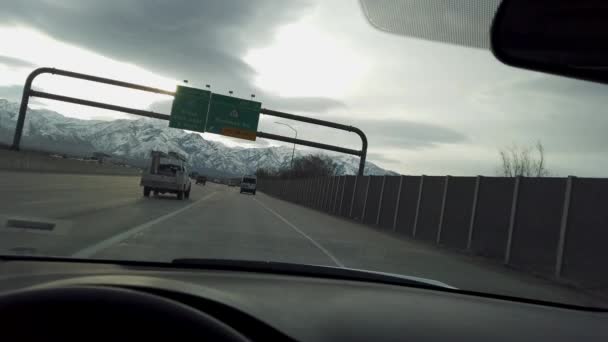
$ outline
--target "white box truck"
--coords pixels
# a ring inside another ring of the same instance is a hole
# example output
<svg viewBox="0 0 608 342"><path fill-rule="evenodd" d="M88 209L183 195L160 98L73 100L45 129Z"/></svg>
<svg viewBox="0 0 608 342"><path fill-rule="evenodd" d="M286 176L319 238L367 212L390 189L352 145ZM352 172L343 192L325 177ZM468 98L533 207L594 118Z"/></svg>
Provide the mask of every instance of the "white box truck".
<svg viewBox="0 0 608 342"><path fill-rule="evenodd" d="M152 151L150 165L146 168L142 174L140 184L143 188L143 195L148 198L151 193L157 194L172 193L176 194L178 199L181 200L190 196L191 182L189 175L189 171L184 157L174 152L165 153L158 151Z"/></svg>

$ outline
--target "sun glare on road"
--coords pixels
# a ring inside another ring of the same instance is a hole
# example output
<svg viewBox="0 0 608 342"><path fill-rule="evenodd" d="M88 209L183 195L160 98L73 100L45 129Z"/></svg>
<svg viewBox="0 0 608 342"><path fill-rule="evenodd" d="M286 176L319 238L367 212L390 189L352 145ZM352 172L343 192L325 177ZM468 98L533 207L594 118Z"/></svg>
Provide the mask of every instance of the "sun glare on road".
<svg viewBox="0 0 608 342"><path fill-rule="evenodd" d="M284 26L278 30L273 44L268 47L250 50L245 56L244 61L253 67L257 74L255 82L258 87L282 96L308 96L341 97L347 93L361 82L368 66L364 58L342 43L340 39L327 34L304 22Z"/></svg>

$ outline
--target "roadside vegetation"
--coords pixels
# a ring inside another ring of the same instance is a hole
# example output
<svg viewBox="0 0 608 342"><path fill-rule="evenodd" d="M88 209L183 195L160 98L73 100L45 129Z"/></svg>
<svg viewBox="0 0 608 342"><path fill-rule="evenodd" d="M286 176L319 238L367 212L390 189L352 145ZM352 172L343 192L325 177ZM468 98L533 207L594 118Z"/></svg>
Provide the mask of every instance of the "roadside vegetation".
<svg viewBox="0 0 608 342"><path fill-rule="evenodd" d="M264 179L288 179L303 178L326 177L336 175L336 171L337 165L327 156L318 154L316 155L310 155L299 157L293 160L293 165L290 167L275 169L269 169L261 168L257 170L256 175L259 178Z"/></svg>

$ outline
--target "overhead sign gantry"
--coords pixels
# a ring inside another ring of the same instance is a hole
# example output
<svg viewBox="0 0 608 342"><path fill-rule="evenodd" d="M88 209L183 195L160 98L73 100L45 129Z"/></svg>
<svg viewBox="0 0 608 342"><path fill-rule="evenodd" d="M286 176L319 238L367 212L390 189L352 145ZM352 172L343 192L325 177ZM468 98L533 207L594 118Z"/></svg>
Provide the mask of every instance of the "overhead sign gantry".
<svg viewBox="0 0 608 342"><path fill-rule="evenodd" d="M169 121L169 126L193 131L214 133L249 140L256 140L256 137L285 142L359 156L360 160L358 174L363 176L367 151L367 139L364 133L358 128L328 121L301 116L263 108L262 103L214 93L209 91L190 87L178 86L176 92L85 74L59 69L43 67L35 70L28 76L24 85L21 104L12 146L12 150L19 150L30 96L116 111ZM80 79L148 92L167 95L174 97L171 115L163 114L56 94L33 90L32 85L35 78L42 74L51 74ZM357 150L326 144L257 131L260 114L278 117L337 129L355 133L361 138L362 145L361 150Z"/></svg>

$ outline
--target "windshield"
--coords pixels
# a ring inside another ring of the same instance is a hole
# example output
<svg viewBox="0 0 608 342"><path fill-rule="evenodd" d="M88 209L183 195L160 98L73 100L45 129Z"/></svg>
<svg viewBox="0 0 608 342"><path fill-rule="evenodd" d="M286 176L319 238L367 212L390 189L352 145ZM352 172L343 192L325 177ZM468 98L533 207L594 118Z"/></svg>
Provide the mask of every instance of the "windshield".
<svg viewBox="0 0 608 342"><path fill-rule="evenodd" d="M174 175L179 171L183 171L181 166L180 165L170 164L160 164L158 168L158 173L163 174L169 174Z"/></svg>
<svg viewBox="0 0 608 342"><path fill-rule="evenodd" d="M0 45L0 254L168 262L179 257L287 262L369 270L435 280L460 289L589 306L608 307L605 299L608 214L606 86L509 67L495 59L487 43L468 43L467 36L486 41L496 1L473 31L458 31L459 23L468 23L466 10L429 17L413 15L399 19L426 32L446 32L441 39L389 33L368 15L380 13L371 1L241 1L238 6L216 1L156 2L87 2L71 1L5 2L0 15L0 36L9 38ZM60 69L143 86L134 88L94 82L61 73ZM22 98L26 77L38 67L56 67L35 77L32 96ZM109 105L100 106L70 103L70 97ZM153 155L183 156L185 162L165 157L154 160ZM440 19L455 24L434 30ZM51 100L41 92L58 94Z"/></svg>

